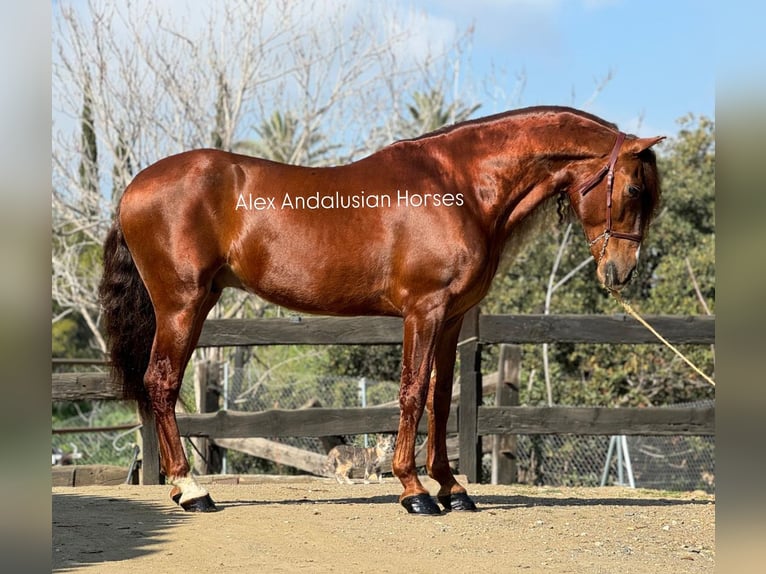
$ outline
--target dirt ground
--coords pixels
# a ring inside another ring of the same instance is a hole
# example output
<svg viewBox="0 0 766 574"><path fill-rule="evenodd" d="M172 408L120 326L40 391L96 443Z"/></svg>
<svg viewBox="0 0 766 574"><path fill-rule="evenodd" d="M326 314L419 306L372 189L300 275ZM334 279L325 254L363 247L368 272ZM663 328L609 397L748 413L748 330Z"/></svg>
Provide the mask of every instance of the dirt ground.
<svg viewBox="0 0 766 574"><path fill-rule="evenodd" d="M674 493L622 488L570 488L469 485L469 491L481 510L476 513L451 513L433 517L410 516L397 502L400 484L389 478L382 484L339 485L332 479L297 480L230 485L214 484L207 486L221 511L210 514L185 514L168 498L169 486L127 486L54 487L52 496L53 572L99 573L292 572L417 573L459 572L652 573L663 572L684 573L713 572L715 563L715 497L702 492Z"/></svg>

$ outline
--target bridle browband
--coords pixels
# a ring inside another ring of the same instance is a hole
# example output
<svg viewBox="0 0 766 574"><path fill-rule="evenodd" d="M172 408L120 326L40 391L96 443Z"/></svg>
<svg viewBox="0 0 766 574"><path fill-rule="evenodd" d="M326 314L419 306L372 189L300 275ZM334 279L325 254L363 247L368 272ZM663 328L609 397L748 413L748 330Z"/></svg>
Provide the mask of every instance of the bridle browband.
<svg viewBox="0 0 766 574"><path fill-rule="evenodd" d="M618 158L621 147L626 137L624 133L618 132L617 138L611 153L607 164L592 177L579 187L577 192L583 197L599 183L606 173L607 178L606 187L606 226L604 231L589 243L591 246L603 238L603 242L600 259L604 254L608 240L612 237L619 239L624 239L640 243L643 235L634 233L626 233L612 230L612 218L611 218L614 171L615 165Z"/></svg>

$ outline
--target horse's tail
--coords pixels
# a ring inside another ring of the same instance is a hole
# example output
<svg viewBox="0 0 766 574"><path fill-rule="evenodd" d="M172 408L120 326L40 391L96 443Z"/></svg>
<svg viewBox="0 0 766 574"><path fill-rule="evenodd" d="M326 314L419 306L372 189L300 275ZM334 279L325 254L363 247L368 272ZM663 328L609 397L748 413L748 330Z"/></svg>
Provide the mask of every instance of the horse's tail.
<svg viewBox="0 0 766 574"><path fill-rule="evenodd" d="M144 386L143 377L148 365L155 329L155 317L153 307L148 293L125 241L119 219L119 207L114 222L105 241L103 254L104 270L99 289L99 296L102 307L113 376L116 382L122 386L124 398L136 400L143 406L148 405L148 395Z"/></svg>

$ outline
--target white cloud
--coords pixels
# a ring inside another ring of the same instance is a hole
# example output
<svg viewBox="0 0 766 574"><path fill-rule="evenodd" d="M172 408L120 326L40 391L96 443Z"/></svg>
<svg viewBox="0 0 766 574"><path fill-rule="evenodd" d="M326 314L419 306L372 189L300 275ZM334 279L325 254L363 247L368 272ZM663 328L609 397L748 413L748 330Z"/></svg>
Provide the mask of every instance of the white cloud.
<svg viewBox="0 0 766 574"><path fill-rule="evenodd" d="M395 46L397 58L401 61L413 64L437 54L443 53L454 41L459 32L457 25L453 20L432 15L420 10L410 9L406 11L394 9L391 19L387 25L387 33L394 37L398 37L402 39Z"/></svg>

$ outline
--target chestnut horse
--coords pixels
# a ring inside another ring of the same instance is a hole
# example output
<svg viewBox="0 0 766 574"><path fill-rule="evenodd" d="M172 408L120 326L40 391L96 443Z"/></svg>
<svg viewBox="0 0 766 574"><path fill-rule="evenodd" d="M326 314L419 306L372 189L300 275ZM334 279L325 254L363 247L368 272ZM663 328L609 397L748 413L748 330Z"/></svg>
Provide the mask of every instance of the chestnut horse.
<svg viewBox="0 0 766 574"><path fill-rule="evenodd" d="M180 441L174 410L185 370L207 315L227 286L247 290L273 303L302 312L336 315L382 315L403 317L403 356L399 398L400 420L392 468L404 487L399 501L412 514L440 514L440 509L417 478L414 454L416 430L425 407L429 413L427 471L440 485L437 499L446 510L476 510L475 504L451 473L446 451L446 426L450 405L457 342L464 314L486 295L505 249L522 237L538 207L565 196L581 223L597 265L597 278L608 290L619 290L628 282L636 266L641 240L659 200L659 184L653 147L662 137L639 138L621 133L615 126L587 113L568 108L535 107L459 123L414 139L396 142L365 158L345 166L322 168L292 166L216 150L195 150L162 159L139 173L125 191L104 247L104 274L100 288L114 375L121 381L128 396L155 413L163 473L174 486L170 496L187 511L208 511L216 509L207 491L195 482Z"/></svg>

